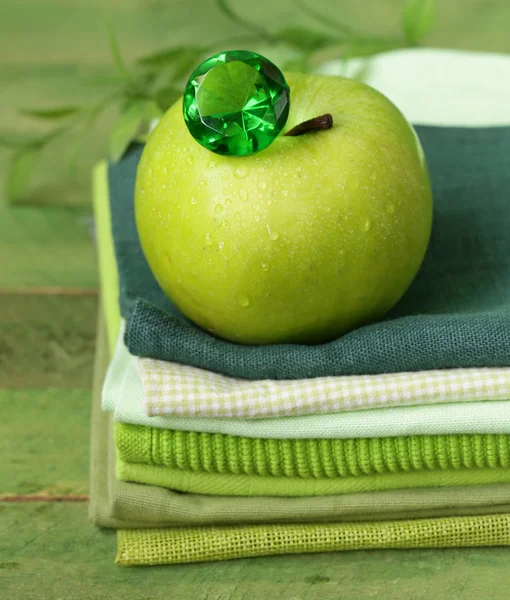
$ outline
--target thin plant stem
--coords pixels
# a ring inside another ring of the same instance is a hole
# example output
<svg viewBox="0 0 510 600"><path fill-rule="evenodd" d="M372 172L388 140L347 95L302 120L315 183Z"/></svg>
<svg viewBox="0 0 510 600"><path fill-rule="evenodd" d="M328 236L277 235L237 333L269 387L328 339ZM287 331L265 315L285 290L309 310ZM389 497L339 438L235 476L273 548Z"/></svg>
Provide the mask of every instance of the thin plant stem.
<svg viewBox="0 0 510 600"><path fill-rule="evenodd" d="M254 24L240 16L232 9L226 0L216 0L218 8L234 23L243 28L254 33L267 42L273 44L279 41L277 37L274 36L269 32L255 24Z"/></svg>
<svg viewBox="0 0 510 600"><path fill-rule="evenodd" d="M351 35L355 33L351 27L329 16L324 15L305 3L301 0L293 0L295 5L306 14L327 27L335 29L336 32L340 31L346 35Z"/></svg>

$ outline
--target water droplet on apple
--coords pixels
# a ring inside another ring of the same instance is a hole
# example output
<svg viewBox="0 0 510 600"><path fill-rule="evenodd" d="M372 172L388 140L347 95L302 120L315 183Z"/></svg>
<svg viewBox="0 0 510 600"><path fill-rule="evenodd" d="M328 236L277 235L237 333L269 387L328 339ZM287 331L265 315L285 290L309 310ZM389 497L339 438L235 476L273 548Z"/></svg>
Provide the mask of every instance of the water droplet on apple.
<svg viewBox="0 0 510 600"><path fill-rule="evenodd" d="M281 193L283 197L287 197L288 193L288 190L285 189L281 191Z"/></svg>
<svg viewBox="0 0 510 600"><path fill-rule="evenodd" d="M228 227L229 226L229 222L225 220L221 222L221 226L224 228Z"/></svg>
<svg viewBox="0 0 510 600"><path fill-rule="evenodd" d="M269 265L267 263L261 262L261 266L263 271L268 271L269 269Z"/></svg>
<svg viewBox="0 0 510 600"><path fill-rule="evenodd" d="M242 201L246 201L248 196L247 193L246 189L242 188L239 191L239 195Z"/></svg>
<svg viewBox="0 0 510 600"><path fill-rule="evenodd" d="M258 212L259 210L260 212L260 204L256 203L254 204L253 205L254 210Z"/></svg>
<svg viewBox="0 0 510 600"><path fill-rule="evenodd" d="M259 167L258 171L259 173L263 173L265 171L264 167Z"/></svg>
<svg viewBox="0 0 510 600"><path fill-rule="evenodd" d="M215 205L214 212L218 214L222 212L223 210L223 205L219 203Z"/></svg>
<svg viewBox="0 0 510 600"><path fill-rule="evenodd" d="M272 203L272 200L271 199L267 199L266 203L269 207Z"/></svg>
<svg viewBox="0 0 510 600"><path fill-rule="evenodd" d="M192 197L190 201L192 205L195 205L197 202L196 198L194 197Z"/></svg>
<svg viewBox="0 0 510 600"><path fill-rule="evenodd" d="M250 304L250 299L245 295L240 295L238 298L238 302L240 306L244 307L248 307Z"/></svg>
<svg viewBox="0 0 510 600"><path fill-rule="evenodd" d="M219 250L222 250L224 246L224 242L222 241L220 241L218 245Z"/></svg>
<svg viewBox="0 0 510 600"><path fill-rule="evenodd" d="M232 204L232 199L229 197L225 199L225 202L226 206L231 206Z"/></svg>
<svg viewBox="0 0 510 600"><path fill-rule="evenodd" d="M391 203L387 205L386 210L388 214L392 214L395 213L395 205Z"/></svg>
<svg viewBox="0 0 510 600"><path fill-rule="evenodd" d="M371 227L372 227L372 223L370 219L368 219L364 222L363 226L363 230L366 232L370 231Z"/></svg>
<svg viewBox="0 0 510 600"><path fill-rule="evenodd" d="M258 222L260 221L260 215L255 215L254 218L255 221Z"/></svg>
<svg viewBox="0 0 510 600"><path fill-rule="evenodd" d="M194 164L194 160L192 156L190 155L188 155L187 158L187 162L190 166Z"/></svg>
<svg viewBox="0 0 510 600"><path fill-rule="evenodd" d="M279 233L275 231L271 231L269 225L266 225L267 230L270 238L271 240L276 241L279 237Z"/></svg>
<svg viewBox="0 0 510 600"><path fill-rule="evenodd" d="M235 176L239 178L243 178L246 177L247 173L247 171L246 167L241 166L241 167L236 168L235 172Z"/></svg>
<svg viewBox="0 0 510 600"><path fill-rule="evenodd" d="M212 244L211 234L209 233L208 232L205 236L205 241L206 245L211 246Z"/></svg>
<svg viewBox="0 0 510 600"><path fill-rule="evenodd" d="M267 186L267 183L264 181L262 181L258 183L258 188L261 190L265 190Z"/></svg>

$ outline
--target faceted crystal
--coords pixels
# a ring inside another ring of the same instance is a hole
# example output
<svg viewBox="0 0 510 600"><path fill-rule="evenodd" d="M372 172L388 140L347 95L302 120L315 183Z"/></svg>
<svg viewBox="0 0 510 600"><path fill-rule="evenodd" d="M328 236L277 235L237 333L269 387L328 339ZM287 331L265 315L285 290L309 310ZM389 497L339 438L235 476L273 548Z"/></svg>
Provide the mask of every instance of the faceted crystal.
<svg viewBox="0 0 510 600"><path fill-rule="evenodd" d="M260 55L249 51L229 51L220 53L204 61L192 74L185 88L183 104L184 119L191 134L205 148L222 155L241 156L249 155L264 149L272 143L282 130L287 120L290 104L289 88L282 73L272 62Z"/></svg>

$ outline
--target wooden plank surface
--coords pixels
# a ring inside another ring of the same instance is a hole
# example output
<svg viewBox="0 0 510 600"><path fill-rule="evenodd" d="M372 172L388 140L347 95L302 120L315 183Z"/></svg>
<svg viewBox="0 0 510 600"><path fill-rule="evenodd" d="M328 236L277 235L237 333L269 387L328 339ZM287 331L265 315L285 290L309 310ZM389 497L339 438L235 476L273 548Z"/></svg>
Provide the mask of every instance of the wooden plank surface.
<svg viewBox="0 0 510 600"><path fill-rule="evenodd" d="M279 598L290 600L364 600L375 598L382 600L506 600L510 586L509 553L506 549L448 550L437 552L424 550L355 552L248 559L227 562L142 568L118 568L110 560L115 553L115 541L113 533L94 530L86 521L86 506L82 503L11 504L1 507L3 518L0 524L0 535L4 543L0 548L0 576L2 583L2 600L38 600L46 598L72 600L150 600L162 599L203 600L261 600Z"/></svg>
<svg viewBox="0 0 510 600"><path fill-rule="evenodd" d="M0 205L0 292L13 291L26 288L44 288L83 289L91 292L98 289L98 283L95 248L93 242L93 224L90 211L86 209L72 209L51 207L39 208L30 207L14 208Z"/></svg>
<svg viewBox="0 0 510 600"><path fill-rule="evenodd" d="M0 499L17 494L30 494L56 496L63 496L87 493L88 487L88 446L89 434L90 394L89 390L79 389L46 389L0 390L0 412L9 416L9 427L5 427L0 438L0 451L2 458L0 465L0 480L2 484Z"/></svg>
<svg viewBox="0 0 510 600"><path fill-rule="evenodd" d="M39 389L50 388L73 389L79 388L89 390L92 377L92 367L95 348L95 321L97 313L98 296L79 295L86 290L76 290L78 295L52 294L50 289L47 295L25 293L0 295L0 389ZM66 410L66 405L62 403L61 410ZM6 414L11 414L6 404Z"/></svg>

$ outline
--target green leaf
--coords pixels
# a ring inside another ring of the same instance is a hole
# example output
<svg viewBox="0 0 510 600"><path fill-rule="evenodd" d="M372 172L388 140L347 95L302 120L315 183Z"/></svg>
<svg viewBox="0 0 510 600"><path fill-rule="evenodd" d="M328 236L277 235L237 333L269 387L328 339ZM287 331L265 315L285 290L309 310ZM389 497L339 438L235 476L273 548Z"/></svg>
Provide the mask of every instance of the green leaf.
<svg viewBox="0 0 510 600"><path fill-rule="evenodd" d="M353 33L353 29L345 23L339 21L330 14L326 15L316 10L313 6L309 6L304 0L294 0L293 1L297 8L304 12L307 16L315 20L323 25L341 33L341 36L349 35Z"/></svg>
<svg viewBox="0 0 510 600"><path fill-rule="evenodd" d="M205 47L195 46L184 47L181 46L170 48L146 55L137 60L138 63L145 66L161 66L180 62L185 57L192 55L197 57L203 54L207 51Z"/></svg>
<svg viewBox="0 0 510 600"><path fill-rule="evenodd" d="M166 112L176 101L182 95L180 91L172 85L159 89L154 95L154 99L157 105L161 111Z"/></svg>
<svg viewBox="0 0 510 600"><path fill-rule="evenodd" d="M63 119L76 114L80 113L82 109L80 107L72 106L61 107L48 109L20 109L20 113L26 116L49 121L53 121Z"/></svg>
<svg viewBox="0 0 510 600"><path fill-rule="evenodd" d="M40 148L32 146L21 149L13 157L7 176L6 183L6 194L8 202L12 202L21 196L28 186L31 174L33 170Z"/></svg>
<svg viewBox="0 0 510 600"><path fill-rule="evenodd" d="M0 147L15 149L37 148L41 148L49 143L70 129L70 126L62 126L53 129L41 136L36 137L31 133L16 131L4 131L0 132Z"/></svg>
<svg viewBox="0 0 510 600"><path fill-rule="evenodd" d="M154 100L149 100L142 102L141 109L145 120L151 121L162 116L164 110L159 107L158 103Z"/></svg>
<svg viewBox="0 0 510 600"><path fill-rule="evenodd" d="M286 28L277 32L277 37L282 41L298 49L306 51L314 51L337 42L337 40L325 34L311 30L295 27L297 28Z"/></svg>
<svg viewBox="0 0 510 600"><path fill-rule="evenodd" d="M354 37L346 42L344 46L343 45L342 57L346 59L353 58L369 57L380 53L401 48L405 46L403 40L396 38L372 37Z"/></svg>
<svg viewBox="0 0 510 600"><path fill-rule="evenodd" d="M407 0L402 17L402 25L406 41L410 45L417 45L424 39L431 30L435 22L437 10L437 0Z"/></svg>
<svg viewBox="0 0 510 600"><path fill-rule="evenodd" d="M264 40L270 43L278 42L277 38L264 28L257 25L241 17L240 14L233 10L227 0L216 0L216 4L218 8L231 22L240 27L255 34Z"/></svg>
<svg viewBox="0 0 510 600"><path fill-rule="evenodd" d="M126 66L121 54L120 49L113 24L109 19L107 25L108 38L110 49L113 59L115 65L118 71L121 76L128 84L132 85L133 82L130 74Z"/></svg>
<svg viewBox="0 0 510 600"><path fill-rule="evenodd" d="M9 148L13 149L20 148L30 145L37 141L34 138L33 134L29 134L25 132L22 133L18 131L0 131L0 147Z"/></svg>
<svg viewBox="0 0 510 600"><path fill-rule="evenodd" d="M306 73L310 71L309 58L310 58L308 53L303 53L302 55L292 59L290 59L283 64L283 70L285 71Z"/></svg>
<svg viewBox="0 0 510 600"><path fill-rule="evenodd" d="M200 47L179 47L165 50L149 55L143 57L137 62L143 67L148 70L156 87L167 87L173 82L180 81L187 78L207 54L207 49Z"/></svg>
<svg viewBox="0 0 510 600"><path fill-rule="evenodd" d="M129 102L121 114L114 127L110 137L110 159L114 162L118 162L125 152L129 145L136 137L144 121L145 117L142 103L138 102Z"/></svg>

